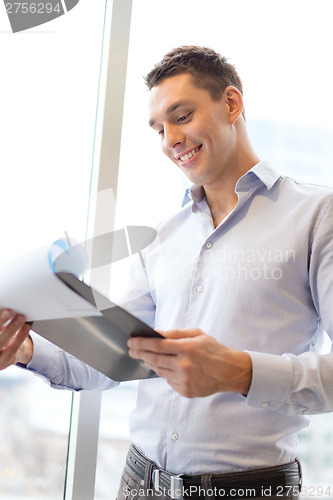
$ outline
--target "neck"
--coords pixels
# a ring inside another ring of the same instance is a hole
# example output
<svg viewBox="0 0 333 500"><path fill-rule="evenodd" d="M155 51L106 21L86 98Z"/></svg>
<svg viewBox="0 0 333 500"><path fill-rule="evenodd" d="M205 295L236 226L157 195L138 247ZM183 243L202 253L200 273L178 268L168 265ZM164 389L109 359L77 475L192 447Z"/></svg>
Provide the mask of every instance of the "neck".
<svg viewBox="0 0 333 500"><path fill-rule="evenodd" d="M234 209L238 202L238 198L235 189L237 181L241 177L261 160L258 157L253 150L251 154L247 155L246 159L242 159L246 161L235 162L235 164L230 166L229 172L221 179L217 180L210 185L204 185L208 205L210 209L215 227Z"/></svg>

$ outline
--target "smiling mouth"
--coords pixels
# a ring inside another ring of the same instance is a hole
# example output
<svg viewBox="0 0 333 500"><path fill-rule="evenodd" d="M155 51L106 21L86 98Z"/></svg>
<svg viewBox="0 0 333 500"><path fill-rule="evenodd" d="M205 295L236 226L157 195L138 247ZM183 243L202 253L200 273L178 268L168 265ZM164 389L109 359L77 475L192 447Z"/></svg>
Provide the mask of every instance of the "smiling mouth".
<svg viewBox="0 0 333 500"><path fill-rule="evenodd" d="M187 161L195 156L200 149L201 149L202 145L198 146L200 147L195 148L191 151L183 156L180 156L179 159L183 162Z"/></svg>

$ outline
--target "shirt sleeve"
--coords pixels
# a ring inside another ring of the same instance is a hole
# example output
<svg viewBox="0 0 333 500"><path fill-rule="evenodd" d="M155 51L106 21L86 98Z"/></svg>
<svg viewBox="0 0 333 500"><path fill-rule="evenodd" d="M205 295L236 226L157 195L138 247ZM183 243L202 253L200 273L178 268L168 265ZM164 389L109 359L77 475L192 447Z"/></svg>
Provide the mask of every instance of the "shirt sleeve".
<svg viewBox="0 0 333 500"><path fill-rule="evenodd" d="M275 410L287 415L306 414L319 414L333 411L333 353L322 355L313 352L309 352L296 356L288 353L282 356L253 352L249 352L252 362L253 368L252 383L247 398L247 403L252 406L269 410Z"/></svg>
<svg viewBox="0 0 333 500"><path fill-rule="evenodd" d="M278 411L287 415L324 413L333 411L333 352L321 355L315 352L305 352L298 356L287 353L281 356L249 351L253 369L251 386L247 398L247 404L255 407ZM313 300L313 306L324 329L332 340L333 336L333 208L332 197L327 202L319 216L314 227L309 246L309 283Z"/></svg>
<svg viewBox="0 0 333 500"><path fill-rule="evenodd" d="M67 389L77 391L84 390L103 390L112 388L118 385L119 383L110 379L87 365L43 338L34 332L30 332L33 341L34 347L33 357L26 367L26 369L39 375L52 387L58 389Z"/></svg>

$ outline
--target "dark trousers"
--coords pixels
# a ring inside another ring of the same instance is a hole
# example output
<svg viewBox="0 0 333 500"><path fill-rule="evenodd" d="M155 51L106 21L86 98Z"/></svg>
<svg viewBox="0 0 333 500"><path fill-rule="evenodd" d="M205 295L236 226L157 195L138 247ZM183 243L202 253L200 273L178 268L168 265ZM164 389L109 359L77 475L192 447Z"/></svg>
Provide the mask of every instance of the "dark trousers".
<svg viewBox="0 0 333 500"><path fill-rule="evenodd" d="M184 499L199 500L210 500L221 499L236 500L245 499L265 500L298 499L301 485L301 468L297 459L295 462L281 466L228 474L205 474L201 476L184 476L184 486L175 493ZM170 489L164 484L156 491L152 479L152 475L157 466L151 461L145 458L136 450L134 459L130 460L132 447L128 455L125 467L122 474L117 500L134 500L138 499L161 500L170 500ZM141 455L144 467L134 470Z"/></svg>

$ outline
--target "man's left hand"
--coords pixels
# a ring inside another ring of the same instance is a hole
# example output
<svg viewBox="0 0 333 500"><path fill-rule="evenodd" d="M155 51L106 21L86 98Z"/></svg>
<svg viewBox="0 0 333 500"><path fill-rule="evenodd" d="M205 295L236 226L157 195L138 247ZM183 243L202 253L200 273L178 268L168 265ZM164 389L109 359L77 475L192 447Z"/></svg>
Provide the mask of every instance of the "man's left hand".
<svg viewBox="0 0 333 500"><path fill-rule="evenodd" d="M189 398L207 396L219 392L225 392L229 391L247 395L250 386L252 375L252 363L249 355L245 352L226 347L211 336L206 334L199 329L194 329L181 330L159 331L166 339L135 337L128 340L129 355L133 358L142 360L161 377L165 378L171 387L184 396Z"/></svg>

